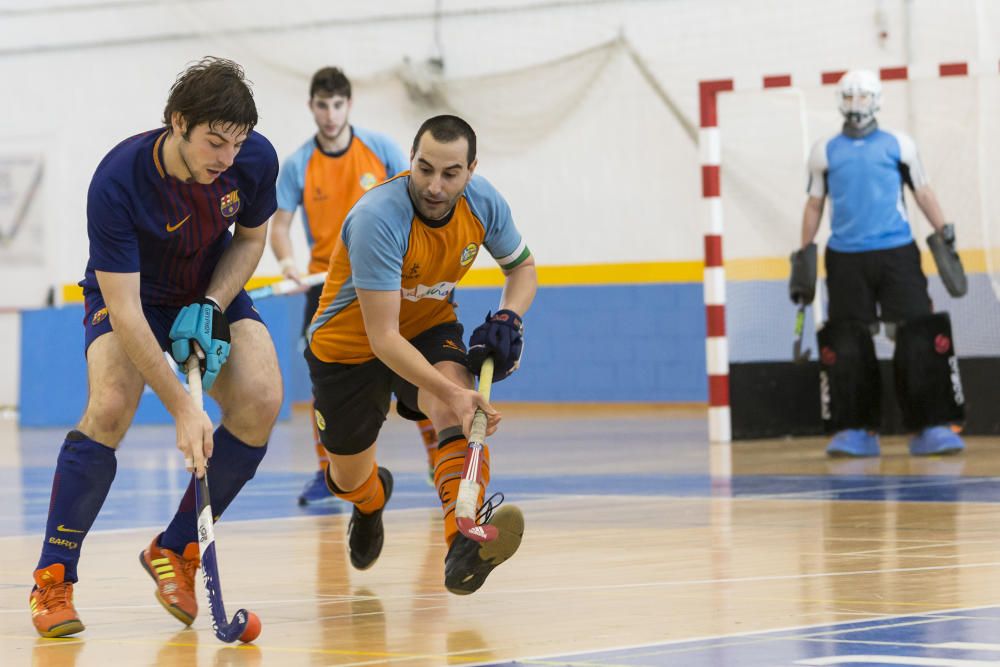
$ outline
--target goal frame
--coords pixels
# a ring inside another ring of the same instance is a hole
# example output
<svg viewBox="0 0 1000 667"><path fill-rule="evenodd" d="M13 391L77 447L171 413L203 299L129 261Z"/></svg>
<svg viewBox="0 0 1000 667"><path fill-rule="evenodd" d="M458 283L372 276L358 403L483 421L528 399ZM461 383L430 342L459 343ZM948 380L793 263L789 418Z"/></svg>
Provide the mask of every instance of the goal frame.
<svg viewBox="0 0 1000 667"><path fill-rule="evenodd" d="M723 251L724 223L721 196L721 139L718 106L720 95L730 92L793 88L796 81L809 85L833 86L849 69L833 69L818 72L767 74L754 76L700 80L698 84L699 122L698 144L702 195L704 203L704 263L703 284L706 325L706 367L708 383L708 433L710 442L730 442L732 438L729 381L729 349L726 328L726 276ZM953 77L967 77L1000 72L1000 62L978 63L967 61L954 61L935 64L920 64L875 68L881 81L925 80Z"/></svg>

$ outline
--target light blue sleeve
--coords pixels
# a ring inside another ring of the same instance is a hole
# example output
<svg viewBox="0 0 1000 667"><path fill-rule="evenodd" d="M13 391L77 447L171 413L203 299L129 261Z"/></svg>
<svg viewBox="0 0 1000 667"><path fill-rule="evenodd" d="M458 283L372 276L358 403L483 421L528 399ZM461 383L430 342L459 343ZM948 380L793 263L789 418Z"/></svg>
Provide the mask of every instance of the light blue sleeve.
<svg viewBox="0 0 1000 667"><path fill-rule="evenodd" d="M400 290L403 259L407 249L407 236L400 228L391 226L375 214L371 207L356 207L347 215L342 232L342 238L348 250L354 284L356 288L385 291Z"/></svg>
<svg viewBox="0 0 1000 667"><path fill-rule="evenodd" d="M365 143L376 155L386 168L387 178L390 178L403 171L409 169L409 165L405 155L396 142L386 135L363 128L353 127L355 135Z"/></svg>
<svg viewBox="0 0 1000 667"><path fill-rule="evenodd" d="M473 213L485 226L484 246L503 269L512 269L531 255L513 220L509 205L500 193L483 177L474 175L466 189L466 195Z"/></svg>
<svg viewBox="0 0 1000 667"><path fill-rule="evenodd" d="M277 203L279 209L294 212L302 204L306 166L314 148L313 140L311 139L294 153L282 165L277 182Z"/></svg>

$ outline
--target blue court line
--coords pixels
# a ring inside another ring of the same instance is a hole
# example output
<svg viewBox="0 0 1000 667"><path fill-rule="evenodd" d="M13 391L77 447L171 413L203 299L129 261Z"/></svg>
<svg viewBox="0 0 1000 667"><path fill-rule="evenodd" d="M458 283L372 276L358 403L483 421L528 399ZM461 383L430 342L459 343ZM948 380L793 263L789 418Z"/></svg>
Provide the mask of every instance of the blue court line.
<svg viewBox="0 0 1000 667"><path fill-rule="evenodd" d="M590 475L534 476L498 476L490 488L503 490L510 499L527 500L556 496L583 495L683 498L717 498L837 501L959 502L1000 503L1000 479L991 477L927 476L788 476L766 475L738 476L722 481L703 474L675 475ZM186 472L153 468L121 468L94 530L105 530L164 524L172 515L187 482ZM344 513L346 504L338 503L300 508L295 504L304 476L299 472L260 471L227 511L227 520L247 520ZM0 536L41 532L48 508L52 468L38 466L0 471L0 507L10 508L0 515ZM389 509L437 508L437 493L427 485L423 474L405 473L396 476L396 491Z"/></svg>
<svg viewBox="0 0 1000 667"><path fill-rule="evenodd" d="M682 665L686 667L770 667L804 665L937 665L941 667L980 667L1000 665L1000 638L996 630L1000 616L1000 607L990 607L954 610L754 633L658 643L614 649L521 659L503 662L478 663L475 667L525 666L568 667L655 667L666 665Z"/></svg>

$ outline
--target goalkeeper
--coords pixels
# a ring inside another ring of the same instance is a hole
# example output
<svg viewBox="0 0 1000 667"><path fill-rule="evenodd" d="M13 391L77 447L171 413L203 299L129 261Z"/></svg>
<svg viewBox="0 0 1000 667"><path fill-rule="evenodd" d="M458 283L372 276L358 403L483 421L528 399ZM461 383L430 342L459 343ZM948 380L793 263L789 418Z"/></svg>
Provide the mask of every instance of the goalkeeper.
<svg viewBox="0 0 1000 667"><path fill-rule="evenodd" d="M917 204L935 230L928 238L943 283L953 297L964 296L967 281L955 248L954 227L946 221L918 157L915 142L905 134L880 128L875 116L880 107L881 83L873 72L858 70L845 73L838 85L839 108L844 118L843 131L814 143L808 162L808 196L803 215L801 249L792 254L791 301L804 305L813 301L816 275L815 238L827 196L831 202L831 234L825 254L829 305L827 321L819 333L822 414L827 431L834 433L826 453L831 456L879 456L878 430L881 422L879 370L872 339L881 321L896 345L893 362L896 390L906 428L914 434L908 445L913 456L959 453L965 445L952 428L964 420L964 397L947 313L934 313L903 196L903 185L909 186Z"/></svg>

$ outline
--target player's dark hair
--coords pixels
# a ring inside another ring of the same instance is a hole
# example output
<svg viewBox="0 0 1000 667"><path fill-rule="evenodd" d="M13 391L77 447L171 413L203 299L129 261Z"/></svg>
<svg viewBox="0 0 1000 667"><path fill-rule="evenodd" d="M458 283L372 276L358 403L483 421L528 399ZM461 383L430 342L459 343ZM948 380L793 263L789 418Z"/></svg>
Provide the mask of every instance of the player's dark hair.
<svg viewBox="0 0 1000 667"><path fill-rule="evenodd" d="M240 65L231 60L214 57L205 57L179 74L170 91L164 112L163 123L170 128L173 113L180 113L186 123L185 140L193 127L206 122L211 127L226 126L245 129L249 133L259 120L250 85Z"/></svg>
<svg viewBox="0 0 1000 667"><path fill-rule="evenodd" d="M316 72L313 76L310 86L310 100L318 94L322 97L330 97L339 95L351 100L352 91L350 82L342 70L336 67L324 67Z"/></svg>
<svg viewBox="0 0 1000 667"><path fill-rule="evenodd" d="M413 142L412 153L416 152L421 138L425 132L429 132L434 139L443 143L450 143L463 137L467 140L468 146L467 158L469 166L476 158L476 135L473 129L465 120L453 115L439 115L426 120L419 128Z"/></svg>

